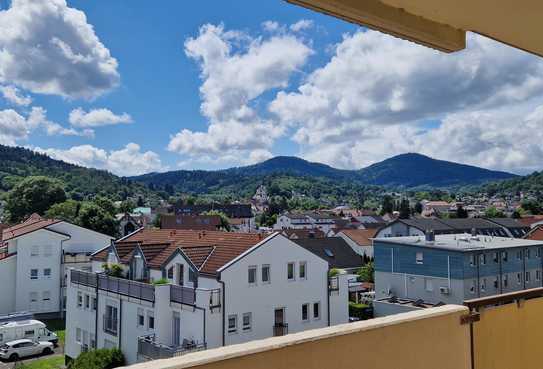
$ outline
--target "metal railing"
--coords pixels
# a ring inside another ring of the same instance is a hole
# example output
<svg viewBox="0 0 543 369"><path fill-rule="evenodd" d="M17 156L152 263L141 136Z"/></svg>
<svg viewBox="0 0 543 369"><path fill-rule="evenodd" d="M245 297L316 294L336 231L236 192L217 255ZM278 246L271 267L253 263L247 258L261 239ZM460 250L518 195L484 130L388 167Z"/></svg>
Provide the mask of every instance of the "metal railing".
<svg viewBox="0 0 543 369"><path fill-rule="evenodd" d="M217 308L221 307L221 290L219 289L214 289L210 291L210 298L209 305L210 309Z"/></svg>
<svg viewBox="0 0 543 369"><path fill-rule="evenodd" d="M471 311L475 311L482 307L490 306L507 304L516 302L522 300L526 300L541 297L543 297L543 287L536 288L523 290L502 294L468 300L464 301L464 305L468 307Z"/></svg>
<svg viewBox="0 0 543 369"><path fill-rule="evenodd" d="M195 305L196 299L196 289L188 287L174 285L170 285L170 300L177 303L189 305Z"/></svg>
<svg viewBox="0 0 543 369"><path fill-rule="evenodd" d="M206 342L201 343L185 340L182 346L176 347L167 345L157 342L155 334L144 336L138 338L138 355L148 360L152 360L176 357L184 355L193 352L205 350L207 346Z"/></svg>
<svg viewBox="0 0 543 369"><path fill-rule="evenodd" d="M117 336L118 330L118 321L116 317L113 317L105 315L103 317L103 331L111 335Z"/></svg>
<svg viewBox="0 0 543 369"><path fill-rule="evenodd" d="M282 324L275 324L273 327L273 335L276 336L283 336L287 334L288 334L288 324L284 323Z"/></svg>
<svg viewBox="0 0 543 369"><path fill-rule="evenodd" d="M90 263L91 261L91 256L86 254L80 253L75 253L73 254L69 253L65 253L67 254L63 254L63 262L64 264L69 263Z"/></svg>
<svg viewBox="0 0 543 369"><path fill-rule="evenodd" d="M99 274L75 270L71 270L71 282L91 287L97 287L101 290L103 290L151 302L155 302L155 289L154 285L120 278L113 277L103 274Z"/></svg>

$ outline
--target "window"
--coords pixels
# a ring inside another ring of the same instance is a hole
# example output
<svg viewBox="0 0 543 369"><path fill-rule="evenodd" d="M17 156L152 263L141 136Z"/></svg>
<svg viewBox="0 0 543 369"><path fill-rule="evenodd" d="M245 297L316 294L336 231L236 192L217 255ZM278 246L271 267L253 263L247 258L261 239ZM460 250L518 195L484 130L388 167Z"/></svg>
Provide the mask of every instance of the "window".
<svg viewBox="0 0 543 369"><path fill-rule="evenodd" d="M30 295L30 299L31 303L39 302L38 301L38 293L36 292L31 292Z"/></svg>
<svg viewBox="0 0 543 369"><path fill-rule="evenodd" d="M232 333L237 333L237 315L229 315L228 320L228 333L234 334Z"/></svg>
<svg viewBox="0 0 543 369"><path fill-rule="evenodd" d="M522 251L517 251L516 256L518 260L521 260L522 258Z"/></svg>
<svg viewBox="0 0 543 369"><path fill-rule="evenodd" d="M485 292L486 290L486 288L487 282L485 278L484 277L481 281L481 292Z"/></svg>
<svg viewBox="0 0 543 369"><path fill-rule="evenodd" d="M419 264L423 264L423 253L421 252L417 252L416 255L416 263Z"/></svg>
<svg viewBox="0 0 543 369"><path fill-rule="evenodd" d="M51 297L51 295L50 291L43 291L42 294L42 301L50 301Z"/></svg>
<svg viewBox="0 0 543 369"><path fill-rule="evenodd" d="M92 299L92 310L95 311L96 311L97 307L97 299L98 298L94 297Z"/></svg>
<svg viewBox="0 0 543 369"><path fill-rule="evenodd" d="M505 250L502 254L503 261L506 262L508 261L508 252L506 251Z"/></svg>
<svg viewBox="0 0 543 369"><path fill-rule="evenodd" d="M82 333L80 328L76 328L76 342L81 343L81 341Z"/></svg>
<svg viewBox="0 0 543 369"><path fill-rule="evenodd" d="M493 259L495 263L498 263L499 261L499 253L497 252L496 251L493 255Z"/></svg>
<svg viewBox="0 0 543 369"><path fill-rule="evenodd" d="M195 283L197 279L196 277L196 273L191 269L189 269L189 282Z"/></svg>
<svg viewBox="0 0 543 369"><path fill-rule="evenodd" d="M508 287L508 277L507 275L503 275L503 287Z"/></svg>
<svg viewBox="0 0 543 369"><path fill-rule="evenodd" d="M429 292L432 292L433 290L433 284L431 279L425 278L424 280L425 286L425 290Z"/></svg>
<svg viewBox="0 0 543 369"><path fill-rule="evenodd" d="M481 265L486 265L486 254L480 254L479 256L479 260Z"/></svg>
<svg viewBox="0 0 543 369"><path fill-rule="evenodd" d="M51 256L52 254L52 245L45 245L43 248L44 257L45 256Z"/></svg>
<svg viewBox="0 0 543 369"><path fill-rule="evenodd" d="M137 311L137 323L138 327L143 327L145 322L144 312L142 308L138 308Z"/></svg>
<svg viewBox="0 0 543 369"><path fill-rule="evenodd" d="M31 269L30 272L30 279L34 280L38 279L38 269Z"/></svg>
<svg viewBox="0 0 543 369"><path fill-rule="evenodd" d="M154 317L152 312L148 312L148 329L153 330L155 327L155 322Z"/></svg>
<svg viewBox="0 0 543 369"><path fill-rule="evenodd" d="M541 258L541 248L537 248L536 253L537 257L540 258Z"/></svg>
<svg viewBox="0 0 543 369"><path fill-rule="evenodd" d="M469 262L470 266L474 266L475 264L475 257L474 255L470 255L469 258Z"/></svg>
<svg viewBox="0 0 543 369"><path fill-rule="evenodd" d="M522 280L522 276L521 273L517 273L517 283L520 284L521 284Z"/></svg>
<svg viewBox="0 0 543 369"><path fill-rule="evenodd" d="M174 266L173 266L169 268L167 272L167 278L173 280L174 276Z"/></svg>
<svg viewBox="0 0 543 369"><path fill-rule="evenodd" d="M45 279L50 279L51 277L51 269L49 268L45 268L43 271L43 275Z"/></svg>
<svg viewBox="0 0 543 369"><path fill-rule="evenodd" d="M287 276L288 280L294 280L294 277L295 263L291 262L287 264Z"/></svg>
<svg viewBox="0 0 543 369"><path fill-rule="evenodd" d="M531 255L530 249L526 249L525 252L525 258L528 259L532 256Z"/></svg>
<svg viewBox="0 0 543 369"><path fill-rule="evenodd" d="M261 278L263 283L270 283L270 265L262 265L261 276Z"/></svg>
<svg viewBox="0 0 543 369"><path fill-rule="evenodd" d="M494 288L497 289L498 289L499 285L499 281L497 277L494 281Z"/></svg>
<svg viewBox="0 0 543 369"><path fill-rule="evenodd" d="M39 256L39 246L36 245L31 247L31 254L29 255L34 256Z"/></svg>
<svg viewBox="0 0 543 369"><path fill-rule="evenodd" d="M528 270L525 274L525 280L528 284L530 282L531 276L531 272L529 271Z"/></svg>
<svg viewBox="0 0 543 369"><path fill-rule="evenodd" d="M313 304L313 318L316 319L320 319L320 304L321 303L317 302Z"/></svg>
<svg viewBox="0 0 543 369"><path fill-rule="evenodd" d="M108 305L106 305L106 309L104 317L104 330L105 332L110 334L115 335L117 334L117 317L118 311L117 307Z"/></svg>
<svg viewBox="0 0 543 369"><path fill-rule="evenodd" d="M243 327L243 331L249 331L251 330L252 322L252 313L250 312L243 314L243 321L242 319Z"/></svg>
<svg viewBox="0 0 543 369"><path fill-rule="evenodd" d="M77 305L80 309L83 305L83 296L81 292L78 292L77 295Z"/></svg>
<svg viewBox="0 0 543 369"><path fill-rule="evenodd" d="M536 270L536 277L535 275L536 281L540 281L541 279L541 272L540 270Z"/></svg>
<svg viewBox="0 0 543 369"><path fill-rule="evenodd" d="M35 331L33 330L25 330L24 333L24 338L29 338L34 337Z"/></svg>
<svg viewBox="0 0 543 369"><path fill-rule="evenodd" d="M89 309L90 307L90 296L86 294L85 295L85 309Z"/></svg>
<svg viewBox="0 0 543 369"><path fill-rule="evenodd" d="M302 321L308 321L309 319L309 304L303 304L302 307Z"/></svg>
<svg viewBox="0 0 543 369"><path fill-rule="evenodd" d="M476 286L476 282L474 279L471 283L470 292L472 294L476 293L475 292Z"/></svg>
<svg viewBox="0 0 543 369"><path fill-rule="evenodd" d="M300 262L299 267L299 278L302 279L306 279L306 269L307 263L305 262Z"/></svg>
<svg viewBox="0 0 543 369"><path fill-rule="evenodd" d="M255 266L249 266L248 271L248 283L252 285L256 284L257 267Z"/></svg>

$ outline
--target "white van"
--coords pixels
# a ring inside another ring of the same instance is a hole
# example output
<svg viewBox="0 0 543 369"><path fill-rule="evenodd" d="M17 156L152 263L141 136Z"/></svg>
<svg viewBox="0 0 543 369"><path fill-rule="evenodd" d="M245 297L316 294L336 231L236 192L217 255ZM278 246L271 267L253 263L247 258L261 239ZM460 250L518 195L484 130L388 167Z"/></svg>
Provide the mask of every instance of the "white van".
<svg viewBox="0 0 543 369"><path fill-rule="evenodd" d="M47 341L52 343L56 346L58 343L58 337L55 333L48 330L43 322L36 320L31 319L27 320L12 321L4 322L0 322L0 346L8 342L21 339L29 339L35 341Z"/></svg>

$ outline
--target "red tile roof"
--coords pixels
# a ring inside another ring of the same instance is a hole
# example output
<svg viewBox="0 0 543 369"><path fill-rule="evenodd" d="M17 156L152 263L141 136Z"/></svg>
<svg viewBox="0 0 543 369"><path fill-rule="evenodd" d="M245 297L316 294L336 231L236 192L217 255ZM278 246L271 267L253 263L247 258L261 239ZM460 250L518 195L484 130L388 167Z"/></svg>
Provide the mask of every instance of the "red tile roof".
<svg viewBox="0 0 543 369"><path fill-rule="evenodd" d="M370 239L375 237L379 229L345 229L341 231L349 238L360 246L372 246L372 242Z"/></svg>
<svg viewBox="0 0 543 369"><path fill-rule="evenodd" d="M45 219L37 214L32 214L28 219L21 223L17 225L4 229L3 228L1 240L5 241L33 232L37 230L45 228L53 224L60 222L60 220L50 219Z"/></svg>
<svg viewBox="0 0 543 369"><path fill-rule="evenodd" d="M162 265L177 249L181 249L192 262L202 273L212 275L216 274L218 269L234 259L261 241L264 237L260 234L248 233L236 233L215 231L178 230L156 229L142 229L127 237L114 243L122 263L128 262L135 247L139 244L144 254L149 267L158 270ZM103 261L107 260L108 249L104 249L94 255L92 259Z"/></svg>
<svg viewBox="0 0 543 369"><path fill-rule="evenodd" d="M543 215L529 215L531 216L526 216L522 217L519 219L517 219L518 221L527 226L531 226L534 223L538 222L543 221Z"/></svg>
<svg viewBox="0 0 543 369"><path fill-rule="evenodd" d="M524 238L527 239L532 240L543 241L543 225L538 225L529 231Z"/></svg>

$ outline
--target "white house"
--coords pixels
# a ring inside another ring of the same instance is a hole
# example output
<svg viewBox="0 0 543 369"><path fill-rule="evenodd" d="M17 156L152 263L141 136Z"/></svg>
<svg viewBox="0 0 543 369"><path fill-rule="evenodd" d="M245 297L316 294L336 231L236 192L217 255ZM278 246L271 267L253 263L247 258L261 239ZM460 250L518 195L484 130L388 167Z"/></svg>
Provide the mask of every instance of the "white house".
<svg viewBox="0 0 543 369"><path fill-rule="evenodd" d="M37 314L44 313L57 313L63 311L63 302L65 294L65 282L66 270L71 267L91 269L90 254L111 243L111 237L78 226L64 221L44 219L35 213L23 223L3 230L0 251L0 278L3 286L0 301L0 314L5 314L17 311L30 311Z"/></svg>
<svg viewBox="0 0 543 369"><path fill-rule="evenodd" d="M93 256L93 271L102 270L102 264L120 263L129 279L114 278L104 274L73 271L69 282L66 323L66 355L73 359L83 351L95 347L120 347L129 363L177 355L192 351L228 345L348 322L348 289L346 277L340 276L329 279L329 263L278 233L264 237L257 234L230 233L217 231L161 230L139 230ZM146 282L135 282L135 278Z"/></svg>
<svg viewBox="0 0 543 369"><path fill-rule="evenodd" d="M321 214L313 212L309 212L305 213L286 213L278 217L274 228L275 230L296 229L317 229L327 234L331 229L336 228L336 220L339 218L325 214Z"/></svg>

